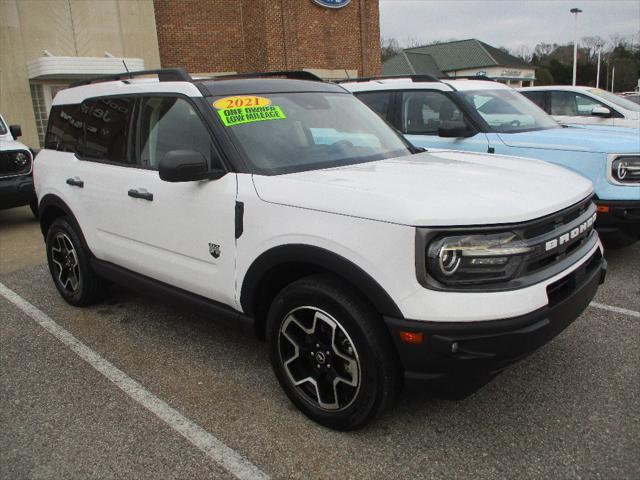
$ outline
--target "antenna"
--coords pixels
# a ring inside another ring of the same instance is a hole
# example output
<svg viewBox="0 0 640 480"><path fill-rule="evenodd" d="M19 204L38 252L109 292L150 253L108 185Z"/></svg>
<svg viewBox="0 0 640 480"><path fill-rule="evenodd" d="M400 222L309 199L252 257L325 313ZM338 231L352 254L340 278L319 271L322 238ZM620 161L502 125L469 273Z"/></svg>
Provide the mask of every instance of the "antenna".
<svg viewBox="0 0 640 480"><path fill-rule="evenodd" d="M131 73L130 72L127 66L124 58L123 57L122 62L127 73Z"/></svg>

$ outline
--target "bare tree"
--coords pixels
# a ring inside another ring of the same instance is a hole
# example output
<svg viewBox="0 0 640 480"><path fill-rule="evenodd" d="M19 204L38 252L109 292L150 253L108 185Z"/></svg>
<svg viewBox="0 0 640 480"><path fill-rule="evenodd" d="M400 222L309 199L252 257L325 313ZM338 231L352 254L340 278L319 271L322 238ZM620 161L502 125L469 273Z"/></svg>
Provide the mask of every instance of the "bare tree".
<svg viewBox="0 0 640 480"><path fill-rule="evenodd" d="M390 58L396 55L402 50L400 46L398 41L394 38L387 38L381 37L381 58L383 63Z"/></svg>

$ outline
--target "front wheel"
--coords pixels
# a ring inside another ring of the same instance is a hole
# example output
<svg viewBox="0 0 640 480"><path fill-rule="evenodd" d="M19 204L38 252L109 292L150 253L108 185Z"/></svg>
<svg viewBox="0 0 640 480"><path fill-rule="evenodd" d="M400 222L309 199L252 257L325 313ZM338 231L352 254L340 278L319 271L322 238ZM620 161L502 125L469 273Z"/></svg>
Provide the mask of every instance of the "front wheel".
<svg viewBox="0 0 640 480"><path fill-rule="evenodd" d="M294 404L306 415L318 423L337 430L351 430L359 428L386 409L394 400L400 387L401 373L395 350L380 317L351 287L332 277L324 275L316 275L296 281L283 289L276 297L269 311L267 323L267 335L272 366L283 389Z"/></svg>
<svg viewBox="0 0 640 480"><path fill-rule="evenodd" d="M88 305L98 300L103 291L102 281L89 266L89 254L84 248L77 232L65 217L55 220L47 232L46 239L46 248L48 264L54 283L61 296L70 304L76 306Z"/></svg>

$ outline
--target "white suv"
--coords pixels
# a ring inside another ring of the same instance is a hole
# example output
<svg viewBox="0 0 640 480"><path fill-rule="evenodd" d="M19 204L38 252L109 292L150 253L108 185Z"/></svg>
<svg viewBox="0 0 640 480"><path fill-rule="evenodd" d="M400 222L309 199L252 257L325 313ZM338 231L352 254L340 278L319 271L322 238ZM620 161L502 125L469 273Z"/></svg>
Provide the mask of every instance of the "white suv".
<svg viewBox="0 0 640 480"><path fill-rule="evenodd" d="M44 148L35 160L35 179L50 271L61 296L72 305L85 305L100 298L103 278L204 309L266 337L274 370L288 397L309 417L329 427L346 430L360 427L390 405L405 379L475 383L484 381L554 337L584 311L603 279L606 266L594 224L591 182L568 171L542 162L460 152L419 153L362 103L338 85L322 82L305 72L194 80L181 70L161 70L154 79L126 74L93 80L60 92L54 100Z"/></svg>
<svg viewBox="0 0 640 480"><path fill-rule="evenodd" d="M565 124L590 125L613 127L640 128L640 105L628 99L604 90L591 87L558 85L520 88L519 91L559 122Z"/></svg>

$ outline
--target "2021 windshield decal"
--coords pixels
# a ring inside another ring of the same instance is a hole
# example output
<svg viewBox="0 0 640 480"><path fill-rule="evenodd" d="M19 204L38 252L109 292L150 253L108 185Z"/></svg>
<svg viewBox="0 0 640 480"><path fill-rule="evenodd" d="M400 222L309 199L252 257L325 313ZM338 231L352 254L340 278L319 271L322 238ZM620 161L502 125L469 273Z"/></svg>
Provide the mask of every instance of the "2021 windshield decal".
<svg viewBox="0 0 640 480"><path fill-rule="evenodd" d="M261 121L284 119L287 118L280 106L271 105L271 99L257 96L233 96L219 99L212 104L217 110L222 121L225 126L230 126Z"/></svg>
<svg viewBox="0 0 640 480"><path fill-rule="evenodd" d="M225 126L231 126L248 123L271 120L286 119L286 116L280 107L271 105L272 106L244 107L218 110L218 113L222 121Z"/></svg>

